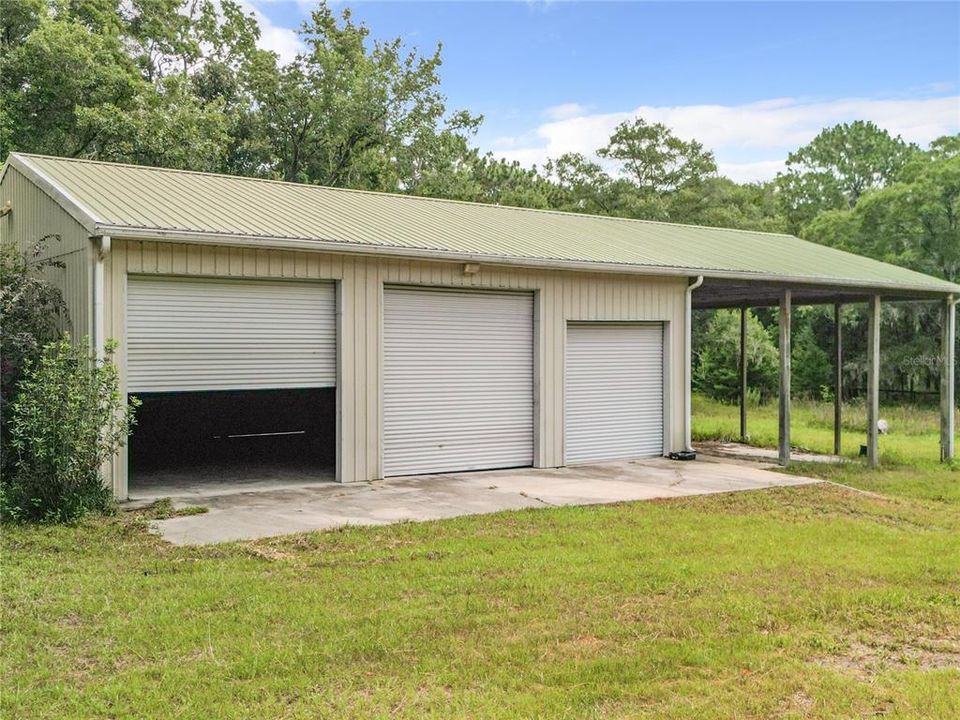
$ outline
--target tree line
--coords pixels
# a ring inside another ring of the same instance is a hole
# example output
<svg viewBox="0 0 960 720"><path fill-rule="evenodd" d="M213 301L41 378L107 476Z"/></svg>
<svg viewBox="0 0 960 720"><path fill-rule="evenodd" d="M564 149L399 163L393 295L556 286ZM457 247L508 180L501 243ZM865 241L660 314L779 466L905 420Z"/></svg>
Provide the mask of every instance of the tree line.
<svg viewBox="0 0 960 720"><path fill-rule="evenodd" d="M397 39L379 40L346 9L339 13L320 4L300 29L304 49L289 63L258 47L260 29L255 17L231 0L0 0L0 161L15 150L280 179L297 182L641 219L788 233L954 281L960 280L960 135L941 137L924 150L866 121L830 127L788 156L784 171L770 182L737 183L719 174L713 152L694 139L680 139L667 126L638 118L622 123L594 156L566 153L532 169L482 153L473 142L483 116L448 107L441 85L442 46L425 53ZM884 311L884 387L934 391L940 370L930 359L939 313L927 304L889 304ZM696 381L701 391L731 400L737 359L731 312L701 313L696 327ZM797 393L814 396L829 394L832 314L824 308L802 308L797 312L794 365ZM750 316L751 387L759 398L775 392L775 311L760 310ZM861 309L849 307L843 317L849 351L845 373L852 392L863 385L865 324Z"/></svg>

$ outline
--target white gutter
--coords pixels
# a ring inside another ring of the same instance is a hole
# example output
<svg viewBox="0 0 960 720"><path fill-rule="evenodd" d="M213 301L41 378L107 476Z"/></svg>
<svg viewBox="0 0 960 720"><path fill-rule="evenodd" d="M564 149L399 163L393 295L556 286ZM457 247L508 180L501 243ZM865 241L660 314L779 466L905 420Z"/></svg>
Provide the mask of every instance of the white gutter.
<svg viewBox="0 0 960 720"><path fill-rule="evenodd" d="M95 354L98 360L103 360L106 340L105 333L105 283L104 260L111 248L111 236L100 236L92 238L95 249L93 276L93 341Z"/></svg>
<svg viewBox="0 0 960 720"><path fill-rule="evenodd" d="M692 297L693 291L702 286L704 281L704 276L700 274L695 281L687 286L685 297L685 329L684 396L684 433L685 441L684 450L693 452L692 441Z"/></svg>

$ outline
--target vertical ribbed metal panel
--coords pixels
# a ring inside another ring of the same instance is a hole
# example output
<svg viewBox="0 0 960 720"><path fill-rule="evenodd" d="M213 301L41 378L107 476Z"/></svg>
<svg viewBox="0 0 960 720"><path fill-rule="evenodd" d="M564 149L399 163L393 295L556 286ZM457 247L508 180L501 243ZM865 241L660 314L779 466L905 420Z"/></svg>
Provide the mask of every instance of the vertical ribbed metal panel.
<svg viewBox="0 0 960 720"><path fill-rule="evenodd" d="M566 463L572 464L661 455L664 447L663 377L663 325L653 324L569 323L567 333L565 411L566 439Z"/></svg>
<svg viewBox="0 0 960 720"><path fill-rule="evenodd" d="M89 283L91 246L88 231L72 217L49 195L13 167L8 167L0 185L0 205L10 202L13 211L0 219L0 241L15 244L21 252L33 256L38 242L44 237L48 237L36 259L55 260L60 265L45 267L42 276L62 292L69 316L61 329L69 330L76 341L91 334L91 311L92 296Z"/></svg>
<svg viewBox="0 0 960 720"><path fill-rule="evenodd" d="M534 440L533 347L533 295L529 293L436 290L387 287L384 292L384 421L383 455L385 476L526 466L533 463Z"/></svg>
<svg viewBox="0 0 960 720"><path fill-rule="evenodd" d="M245 281L130 276L128 286L127 317L128 392L327 387L336 385L336 354L335 287L333 283Z"/></svg>

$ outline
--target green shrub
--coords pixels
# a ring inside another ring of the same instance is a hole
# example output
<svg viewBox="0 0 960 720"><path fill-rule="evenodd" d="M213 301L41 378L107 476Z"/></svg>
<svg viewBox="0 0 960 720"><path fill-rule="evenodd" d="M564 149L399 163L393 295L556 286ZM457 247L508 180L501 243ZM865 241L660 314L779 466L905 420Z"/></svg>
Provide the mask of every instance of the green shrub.
<svg viewBox="0 0 960 720"><path fill-rule="evenodd" d="M132 411L119 391L117 371L112 361L113 346L108 346L103 361L92 357L86 340L74 346L68 337L44 346L38 361L27 360L22 371L17 395L10 408L11 466L0 487L0 509L5 519L17 521L71 522L88 512L103 512L112 509L112 495L101 478L101 468L125 441L133 421Z"/></svg>
<svg viewBox="0 0 960 720"><path fill-rule="evenodd" d="M48 243L58 241L60 236L50 235L40 239L30 253L23 254L14 243L0 242L0 348L0 451L2 455L2 472L7 470L6 462L10 440L7 430L8 409L16 394L19 378L26 362L37 360L44 345L61 337L60 327L68 321L66 306L60 290L44 278L45 269L64 267L57 259L40 259Z"/></svg>

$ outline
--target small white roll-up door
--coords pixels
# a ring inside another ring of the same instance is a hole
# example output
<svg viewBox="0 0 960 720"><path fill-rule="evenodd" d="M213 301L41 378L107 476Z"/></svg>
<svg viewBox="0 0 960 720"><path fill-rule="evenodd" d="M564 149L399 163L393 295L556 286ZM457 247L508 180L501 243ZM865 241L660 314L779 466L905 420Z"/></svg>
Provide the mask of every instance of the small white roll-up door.
<svg viewBox="0 0 960 720"><path fill-rule="evenodd" d="M663 328L661 324L568 323L565 379L565 451L567 464L572 464L661 455L664 447L664 411Z"/></svg>
<svg viewBox="0 0 960 720"><path fill-rule="evenodd" d="M457 291L387 287L384 292L384 368L383 459L385 476L528 466L532 464L534 440L533 393L533 294L489 291Z"/></svg>
<svg viewBox="0 0 960 720"><path fill-rule="evenodd" d="M334 387L336 383L336 339L335 288L333 283L172 278L131 276L128 281L127 318L127 351L128 391L135 392L230 390Z"/></svg>

